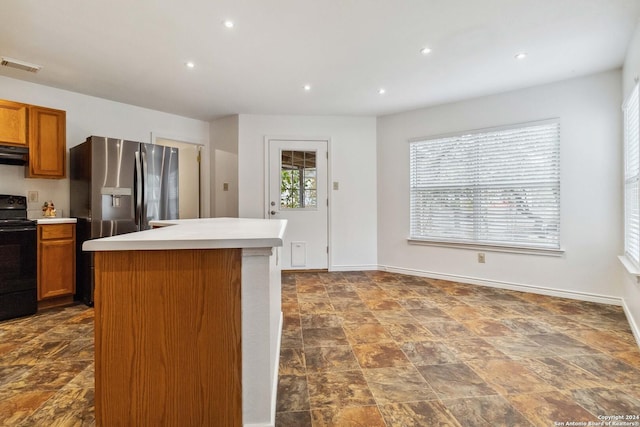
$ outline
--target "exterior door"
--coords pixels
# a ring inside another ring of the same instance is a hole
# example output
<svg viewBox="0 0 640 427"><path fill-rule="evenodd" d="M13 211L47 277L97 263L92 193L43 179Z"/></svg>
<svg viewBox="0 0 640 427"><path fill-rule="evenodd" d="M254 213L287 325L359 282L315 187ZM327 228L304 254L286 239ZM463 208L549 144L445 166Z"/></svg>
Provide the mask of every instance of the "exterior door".
<svg viewBox="0 0 640 427"><path fill-rule="evenodd" d="M287 219L288 223L282 253L282 269L326 269L328 265L328 205L327 182L327 141L299 141L271 139L268 141L269 163L269 196L267 209L268 217L275 219Z"/></svg>

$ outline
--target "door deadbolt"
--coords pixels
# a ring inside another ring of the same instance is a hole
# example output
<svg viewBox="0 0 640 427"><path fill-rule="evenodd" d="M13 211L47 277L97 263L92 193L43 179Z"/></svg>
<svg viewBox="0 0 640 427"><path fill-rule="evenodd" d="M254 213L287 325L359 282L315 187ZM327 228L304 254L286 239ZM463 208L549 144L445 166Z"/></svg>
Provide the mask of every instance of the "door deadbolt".
<svg viewBox="0 0 640 427"><path fill-rule="evenodd" d="M272 215L275 215L276 213L277 212L273 210L269 213Z"/></svg>

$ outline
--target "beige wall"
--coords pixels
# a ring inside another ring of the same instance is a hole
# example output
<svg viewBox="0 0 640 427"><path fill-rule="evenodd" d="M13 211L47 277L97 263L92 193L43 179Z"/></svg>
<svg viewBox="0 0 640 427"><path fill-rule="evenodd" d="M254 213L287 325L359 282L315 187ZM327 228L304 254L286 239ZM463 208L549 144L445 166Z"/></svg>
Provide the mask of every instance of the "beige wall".
<svg viewBox="0 0 640 427"><path fill-rule="evenodd" d="M151 135L178 136L180 140L201 142L207 145L209 140L209 123L202 121L138 107L28 82L0 76L0 98L31 104L66 110L66 125L67 149L83 142L91 135L119 138L143 142L151 142ZM28 206L37 212L44 200L54 200L57 209L63 211L64 215L69 215L69 180L28 179L24 177L24 167L0 165L0 194L27 195L28 191L34 190L39 192L39 202Z"/></svg>
<svg viewBox="0 0 640 427"><path fill-rule="evenodd" d="M396 271L446 278L453 280L604 302L618 302L621 295L620 283L621 273L617 257L622 243L622 197L620 177L622 164L621 139L621 71L615 70L580 78L382 117L378 119L378 261L380 265ZM479 264L475 250L409 244L409 139L526 122L556 117L561 121L561 203L561 247L566 252L560 257L544 256L519 253L486 252L486 263Z"/></svg>
<svg viewBox="0 0 640 427"><path fill-rule="evenodd" d="M238 217L239 213L238 202L239 195L238 180L238 155L239 133L239 115L232 115L215 120L210 123L211 147L211 162L213 166L211 186L211 211L213 217Z"/></svg>

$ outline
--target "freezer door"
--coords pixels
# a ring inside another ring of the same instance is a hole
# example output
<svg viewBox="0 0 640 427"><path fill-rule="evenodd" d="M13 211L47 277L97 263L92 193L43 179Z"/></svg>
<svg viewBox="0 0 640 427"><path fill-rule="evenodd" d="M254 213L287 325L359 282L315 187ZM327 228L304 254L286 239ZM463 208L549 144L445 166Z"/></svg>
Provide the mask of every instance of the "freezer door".
<svg viewBox="0 0 640 427"><path fill-rule="evenodd" d="M144 189L142 194L146 195L143 199L141 229L150 229L149 221L155 220L178 219L179 200L178 189L179 178L178 173L178 149L159 145L141 144L141 153Z"/></svg>
<svg viewBox="0 0 640 427"><path fill-rule="evenodd" d="M134 171L135 155L141 143L110 138L91 136L91 143L91 230L91 238L104 237L131 232L139 230L134 215L135 204Z"/></svg>

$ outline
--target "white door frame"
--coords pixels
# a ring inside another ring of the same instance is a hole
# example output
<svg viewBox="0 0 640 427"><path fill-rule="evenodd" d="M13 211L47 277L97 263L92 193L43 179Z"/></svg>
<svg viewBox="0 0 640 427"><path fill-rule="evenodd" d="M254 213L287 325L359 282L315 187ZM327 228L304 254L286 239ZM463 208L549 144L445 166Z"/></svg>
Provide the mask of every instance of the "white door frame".
<svg viewBox="0 0 640 427"><path fill-rule="evenodd" d="M165 139L199 146L201 158L200 163L200 218L209 218L211 214L210 204L211 206L211 181L210 172L211 168L210 161L210 153L208 141L197 138L174 135L168 132L152 132L150 134L150 144L156 144L156 139Z"/></svg>
<svg viewBox="0 0 640 427"><path fill-rule="evenodd" d="M298 141L321 142L326 142L327 146L327 197L328 201L327 212L327 244L328 248L327 257L327 267L328 271L332 271L332 236L331 229L332 207L332 188L330 184L332 181L332 174L331 137L302 137L288 136L266 135L264 138L263 148L264 154L264 176L263 205L264 209L262 218L269 219L270 203L269 195L270 195L270 170L269 159L270 155L269 144L270 140L287 141Z"/></svg>

